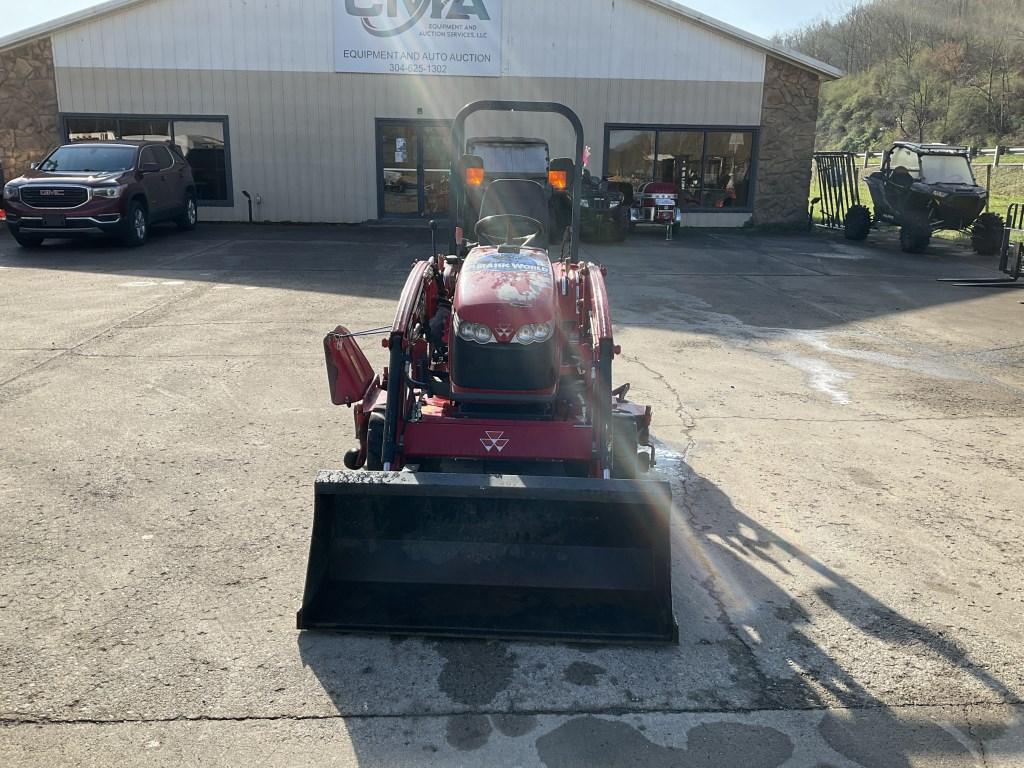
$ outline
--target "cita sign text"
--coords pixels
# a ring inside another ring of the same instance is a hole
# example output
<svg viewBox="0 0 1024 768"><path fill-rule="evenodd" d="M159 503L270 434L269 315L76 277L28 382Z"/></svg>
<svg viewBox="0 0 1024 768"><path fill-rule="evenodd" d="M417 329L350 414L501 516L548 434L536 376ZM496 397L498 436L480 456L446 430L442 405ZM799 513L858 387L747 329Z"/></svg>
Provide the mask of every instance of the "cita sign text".
<svg viewBox="0 0 1024 768"><path fill-rule="evenodd" d="M337 72L499 77L502 71L502 0L335 0L335 68Z"/></svg>

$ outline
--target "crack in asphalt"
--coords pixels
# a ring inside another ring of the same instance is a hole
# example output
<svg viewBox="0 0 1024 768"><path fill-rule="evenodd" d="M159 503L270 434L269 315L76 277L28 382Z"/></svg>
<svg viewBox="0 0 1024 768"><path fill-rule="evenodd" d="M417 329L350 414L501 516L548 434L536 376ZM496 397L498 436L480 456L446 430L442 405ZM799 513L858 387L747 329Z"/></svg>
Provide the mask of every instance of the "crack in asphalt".
<svg viewBox="0 0 1024 768"><path fill-rule="evenodd" d="M138 725L188 723L306 722L344 720L361 721L424 720L479 716L565 717L592 716L623 717L641 715L701 715L718 716L780 714L884 711L888 712L913 711L923 709L943 710L948 709L968 712L973 708L987 708L997 706L1023 706L1024 698L994 701L980 700L968 702L927 702L899 704L869 703L857 705L777 707L669 708L649 707L613 707L578 709L545 709L503 710L499 709L459 710L426 713L332 714L297 715L282 714L262 715L208 715L126 718L41 718L0 716L0 729L5 728L50 726L57 727ZM980 743L972 722L968 720L971 738Z"/></svg>
<svg viewBox="0 0 1024 768"><path fill-rule="evenodd" d="M983 740L976 731L970 716L970 706L965 705L963 708L964 717L967 728L968 734L976 746L984 768L988 768L989 764L987 753Z"/></svg>

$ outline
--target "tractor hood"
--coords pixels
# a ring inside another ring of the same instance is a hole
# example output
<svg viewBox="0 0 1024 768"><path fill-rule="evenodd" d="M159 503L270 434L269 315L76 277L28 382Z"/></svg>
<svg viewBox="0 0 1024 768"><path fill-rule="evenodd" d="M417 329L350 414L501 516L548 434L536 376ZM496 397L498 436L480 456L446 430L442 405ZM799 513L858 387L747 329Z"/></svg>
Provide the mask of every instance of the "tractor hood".
<svg viewBox="0 0 1024 768"><path fill-rule="evenodd" d="M545 251L525 248L515 252L502 252L493 247L478 247L469 254L462 268L455 297L455 312L462 321L485 324L494 330L500 339L503 330L508 329L511 334L526 324L556 321L557 306L552 266Z"/></svg>

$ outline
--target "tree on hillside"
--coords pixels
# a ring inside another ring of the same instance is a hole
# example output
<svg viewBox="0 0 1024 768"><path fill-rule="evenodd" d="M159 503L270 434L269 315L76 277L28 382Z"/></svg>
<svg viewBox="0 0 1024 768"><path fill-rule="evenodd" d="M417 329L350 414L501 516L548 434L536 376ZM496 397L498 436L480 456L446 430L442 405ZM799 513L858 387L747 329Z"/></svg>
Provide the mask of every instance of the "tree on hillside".
<svg viewBox="0 0 1024 768"><path fill-rule="evenodd" d="M848 77L823 89L819 144L823 148L863 151L894 138L987 144L1024 143L1024 0L876 0L859 3L837 21L820 21L778 38L779 42L844 69Z"/></svg>

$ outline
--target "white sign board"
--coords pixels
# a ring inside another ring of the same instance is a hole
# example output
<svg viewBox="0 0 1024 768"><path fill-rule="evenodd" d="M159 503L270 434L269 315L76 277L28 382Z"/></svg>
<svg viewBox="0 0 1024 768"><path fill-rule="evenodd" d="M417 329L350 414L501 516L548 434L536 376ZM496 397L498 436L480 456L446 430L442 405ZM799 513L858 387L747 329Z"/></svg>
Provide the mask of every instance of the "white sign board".
<svg viewBox="0 0 1024 768"><path fill-rule="evenodd" d="M502 0L335 0L335 68L336 72L500 77L502 69Z"/></svg>

